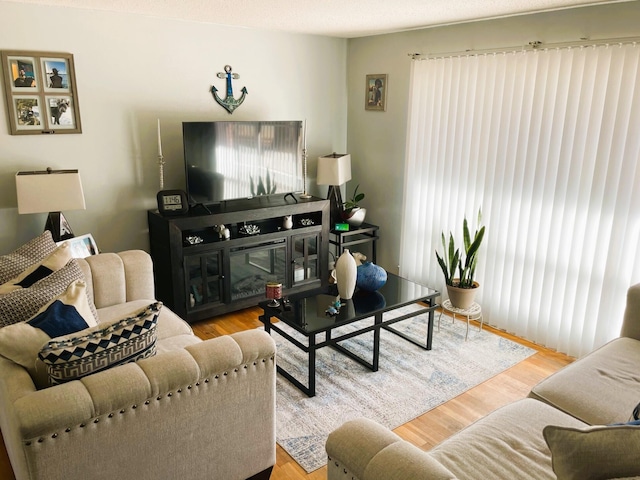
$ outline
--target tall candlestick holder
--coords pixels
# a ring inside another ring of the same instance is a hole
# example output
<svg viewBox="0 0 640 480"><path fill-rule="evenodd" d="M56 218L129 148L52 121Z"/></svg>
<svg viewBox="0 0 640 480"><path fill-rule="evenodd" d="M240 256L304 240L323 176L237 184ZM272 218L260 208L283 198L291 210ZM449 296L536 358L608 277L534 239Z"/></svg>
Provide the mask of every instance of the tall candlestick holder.
<svg viewBox="0 0 640 480"><path fill-rule="evenodd" d="M164 167L165 163L164 158L162 154L159 154L158 157L159 177L160 190L164 190Z"/></svg>
<svg viewBox="0 0 640 480"><path fill-rule="evenodd" d="M304 186L304 190L300 197L304 199L308 199L312 197L312 195L308 194L307 189L307 153L306 148L303 148L302 152L303 158L303 168Z"/></svg>

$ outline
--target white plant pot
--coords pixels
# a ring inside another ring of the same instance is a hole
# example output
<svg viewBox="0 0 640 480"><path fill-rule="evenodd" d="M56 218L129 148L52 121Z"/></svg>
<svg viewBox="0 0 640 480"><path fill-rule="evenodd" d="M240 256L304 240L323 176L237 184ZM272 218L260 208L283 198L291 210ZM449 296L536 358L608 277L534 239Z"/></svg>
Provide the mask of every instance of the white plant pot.
<svg viewBox="0 0 640 480"><path fill-rule="evenodd" d="M361 207L356 208L352 209L349 216L343 215L343 217L347 223L353 226L359 226L363 223L366 216L366 209Z"/></svg>

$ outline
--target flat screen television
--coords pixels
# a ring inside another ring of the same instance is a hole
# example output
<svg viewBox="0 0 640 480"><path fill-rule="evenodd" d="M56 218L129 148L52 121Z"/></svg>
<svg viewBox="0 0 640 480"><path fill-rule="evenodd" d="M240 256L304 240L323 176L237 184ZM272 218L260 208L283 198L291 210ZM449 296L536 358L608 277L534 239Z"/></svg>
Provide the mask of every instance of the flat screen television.
<svg viewBox="0 0 640 480"><path fill-rule="evenodd" d="M186 187L190 204L213 204L229 200L259 196L302 192L304 188L302 160L302 121L214 121L210 122L183 122L183 135Z"/></svg>

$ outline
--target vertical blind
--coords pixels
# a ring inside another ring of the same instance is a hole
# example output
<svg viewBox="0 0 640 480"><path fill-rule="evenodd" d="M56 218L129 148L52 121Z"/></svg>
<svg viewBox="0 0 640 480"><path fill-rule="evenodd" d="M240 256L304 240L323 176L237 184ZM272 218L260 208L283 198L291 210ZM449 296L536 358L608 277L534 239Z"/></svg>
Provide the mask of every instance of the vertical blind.
<svg viewBox="0 0 640 480"><path fill-rule="evenodd" d="M619 334L628 286L640 281L639 233L640 229L640 46L628 44L555 48L430 59L412 62L400 268L402 276L439 288L446 295L443 276L435 257L436 248L442 252L441 233L453 233L459 245L462 241L462 223L465 215L474 229L477 212L481 209L486 232L479 258L476 279L481 285L475 301L481 304L485 320L496 327L572 356L584 355Z"/></svg>

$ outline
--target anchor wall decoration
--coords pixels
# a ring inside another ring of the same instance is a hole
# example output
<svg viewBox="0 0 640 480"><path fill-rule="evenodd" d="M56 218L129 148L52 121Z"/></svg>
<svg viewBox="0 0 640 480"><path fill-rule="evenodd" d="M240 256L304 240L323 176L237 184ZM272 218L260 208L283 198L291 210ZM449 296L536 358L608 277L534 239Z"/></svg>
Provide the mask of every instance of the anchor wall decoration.
<svg viewBox="0 0 640 480"><path fill-rule="evenodd" d="M217 93L218 89L214 86L211 87L211 92L217 103L227 110L230 114L242 104L248 92L245 86L241 89L242 95L237 100L233 96L232 79L236 79L240 78L238 74L232 72L232 67L229 65L225 65L224 72L219 72L217 75L218 78L226 78L226 96L223 100Z"/></svg>

